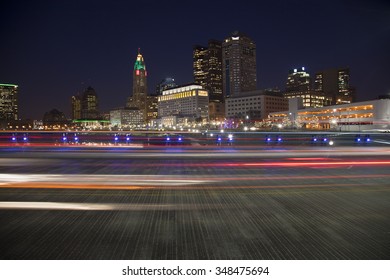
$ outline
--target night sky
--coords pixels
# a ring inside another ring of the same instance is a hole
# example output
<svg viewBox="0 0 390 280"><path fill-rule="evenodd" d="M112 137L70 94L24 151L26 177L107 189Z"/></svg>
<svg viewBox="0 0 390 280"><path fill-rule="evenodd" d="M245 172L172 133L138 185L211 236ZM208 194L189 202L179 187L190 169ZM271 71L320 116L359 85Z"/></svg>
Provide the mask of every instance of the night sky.
<svg viewBox="0 0 390 280"><path fill-rule="evenodd" d="M132 89L132 70L139 47L144 57L148 73L149 92L154 92L158 82L167 77L173 77L179 85L192 82L192 47L197 44L206 45L209 39L224 39L237 29L255 40L257 47L258 88L278 87L283 90L289 69L305 66L312 76L318 71L330 68L349 67L351 74L351 84L357 88L358 100L368 100L390 92L390 5L385 1L277 1L183 1L98 1L58 1L52 0L22 1L2 1L0 23L1 38L0 49L0 83L19 84L20 117L41 119L46 111L56 108L71 117L71 97L91 85L96 91L100 100L100 108L102 112L124 105Z"/></svg>

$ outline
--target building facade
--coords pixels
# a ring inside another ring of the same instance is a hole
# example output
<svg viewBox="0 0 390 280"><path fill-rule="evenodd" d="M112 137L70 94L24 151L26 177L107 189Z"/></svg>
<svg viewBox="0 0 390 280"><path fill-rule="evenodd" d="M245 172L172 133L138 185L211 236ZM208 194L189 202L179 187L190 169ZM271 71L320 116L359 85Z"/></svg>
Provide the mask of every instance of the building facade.
<svg viewBox="0 0 390 280"><path fill-rule="evenodd" d="M349 68L339 68L337 69L330 69L318 72L315 76L314 85L314 91L319 93L323 93L327 98L331 100L331 105L342 104L346 104L351 103L356 101L356 91L350 84L350 73Z"/></svg>
<svg viewBox="0 0 390 280"><path fill-rule="evenodd" d="M224 40L222 44L222 60L223 82L223 93L224 97L229 97L240 94L246 91L251 91L256 90L257 86L256 54L256 45L250 38L243 34L238 32L233 32L233 34Z"/></svg>
<svg viewBox="0 0 390 280"><path fill-rule="evenodd" d="M305 71L305 67L300 67L302 68L298 68L289 70L289 72L286 84L286 88L285 92L287 93L300 94L308 92L311 88L310 74L309 73Z"/></svg>
<svg viewBox="0 0 390 280"><path fill-rule="evenodd" d="M64 113L56 109L52 109L51 111L45 112L45 113L42 120L43 126L46 128L56 128L60 129L61 128L65 128L68 126L69 122L66 117Z"/></svg>
<svg viewBox="0 0 390 280"><path fill-rule="evenodd" d="M151 96L147 96L146 101L146 121L149 125L153 123L155 119L159 118L158 117L158 98L159 97L150 95Z"/></svg>
<svg viewBox="0 0 390 280"><path fill-rule="evenodd" d="M11 121L11 120L15 121L18 120L18 85L10 84L0 84L0 120L7 121Z"/></svg>
<svg viewBox="0 0 390 280"><path fill-rule="evenodd" d="M310 74L306 72L305 67L298 68L289 70L289 72L286 84L286 88L284 94L283 94L285 98L295 98L299 97L302 98L304 107L320 107L327 106L331 104L331 99L326 97L324 93L320 91L314 91L312 88Z"/></svg>
<svg viewBox="0 0 390 280"><path fill-rule="evenodd" d="M225 103L226 107L226 118L231 119L249 119L252 121L259 121L266 118L272 112L274 112L288 109L288 100L284 98L280 91L270 90L257 90L255 91L247 92L238 96L232 96L226 99Z"/></svg>
<svg viewBox="0 0 390 280"><path fill-rule="evenodd" d="M270 113L269 117L271 123L275 126L283 123L287 119L301 128L319 130L351 131L374 130L379 130L390 131L390 98L385 99L379 99L368 101L343 104L328 106L320 108L311 108L299 109L291 108L287 111Z"/></svg>
<svg viewBox="0 0 390 280"><path fill-rule="evenodd" d="M158 97L158 117L160 118L174 116L181 116L196 119L208 120L209 116L208 107L209 99L208 92L202 86L195 84L188 84L190 85L181 86L163 91L163 95Z"/></svg>
<svg viewBox="0 0 390 280"><path fill-rule="evenodd" d="M141 111L137 108L118 108L120 109L115 109L110 111L110 120L111 126L115 126L119 128L123 128L124 127L129 128L133 128L141 126L144 124L143 119L143 115Z"/></svg>

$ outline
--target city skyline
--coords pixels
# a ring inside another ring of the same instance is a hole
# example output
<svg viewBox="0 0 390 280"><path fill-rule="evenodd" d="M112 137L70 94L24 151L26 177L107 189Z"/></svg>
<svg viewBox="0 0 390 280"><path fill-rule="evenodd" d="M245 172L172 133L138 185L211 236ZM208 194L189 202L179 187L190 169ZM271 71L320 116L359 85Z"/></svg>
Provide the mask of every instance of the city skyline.
<svg viewBox="0 0 390 280"><path fill-rule="evenodd" d="M305 66L312 76L317 72L331 68L349 67L351 74L351 84L357 88L357 100L369 100L389 92L390 86L388 80L390 55L387 51L390 46L388 34L390 29L389 5L378 0L368 3L348 1L329 1L313 5L308 1L277 3L260 3L242 2L238 8L233 3L213 2L206 10L195 3L184 5L174 1L153 4L137 3L94 1L55 3L44 1L33 3L21 1L8 4L4 7L5 14L1 20L1 30L5 39L0 48L0 82L19 85L19 115L23 118L41 119L46 111L55 108L65 113L67 117L71 116L71 96L83 92L88 86L92 86L101 100L101 111L107 111L114 108L124 106L132 90L132 72L134 60L140 47L148 66L149 95L163 78L172 77L179 86L193 82L192 61L193 45L206 45L209 39L223 40L236 30L246 33L257 44L257 88L277 87L284 90L289 69Z"/></svg>

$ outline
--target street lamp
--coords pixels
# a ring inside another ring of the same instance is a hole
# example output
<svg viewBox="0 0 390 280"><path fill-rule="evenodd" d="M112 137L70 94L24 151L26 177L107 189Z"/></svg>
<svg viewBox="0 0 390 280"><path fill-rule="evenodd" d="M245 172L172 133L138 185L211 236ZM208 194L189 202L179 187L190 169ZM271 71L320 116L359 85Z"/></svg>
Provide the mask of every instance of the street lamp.
<svg viewBox="0 0 390 280"><path fill-rule="evenodd" d="M291 124L291 128L295 128L295 111L294 113L290 112L289 113L289 117Z"/></svg>

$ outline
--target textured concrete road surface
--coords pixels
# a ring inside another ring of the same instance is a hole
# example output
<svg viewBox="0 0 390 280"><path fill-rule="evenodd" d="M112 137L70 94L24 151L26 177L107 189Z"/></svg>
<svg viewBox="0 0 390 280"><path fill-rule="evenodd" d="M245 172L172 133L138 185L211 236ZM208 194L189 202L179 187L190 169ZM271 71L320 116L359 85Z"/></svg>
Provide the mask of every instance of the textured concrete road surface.
<svg viewBox="0 0 390 280"><path fill-rule="evenodd" d="M275 148L243 149L232 147L212 147L104 148L73 149L60 147L2 149L0 155L0 259L305 259L390 259L390 149L386 147L347 147L329 148L321 147L297 148L280 146Z"/></svg>

